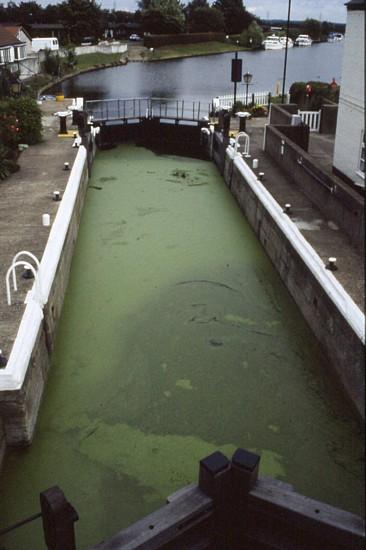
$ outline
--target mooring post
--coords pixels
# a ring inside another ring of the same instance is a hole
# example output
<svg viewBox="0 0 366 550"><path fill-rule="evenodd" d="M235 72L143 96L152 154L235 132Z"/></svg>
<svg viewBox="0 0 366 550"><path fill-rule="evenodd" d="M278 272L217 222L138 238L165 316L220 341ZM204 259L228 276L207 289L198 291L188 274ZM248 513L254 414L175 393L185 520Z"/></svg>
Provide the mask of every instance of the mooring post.
<svg viewBox="0 0 366 550"><path fill-rule="evenodd" d="M199 487L207 495L212 498L214 507L213 522L213 546L219 550L229 549L229 544L228 535L230 508L229 503L230 499L231 479L230 472L231 468L231 464L227 457L218 451L200 461L199 476Z"/></svg>
<svg viewBox="0 0 366 550"><path fill-rule="evenodd" d="M245 535L247 527L248 507L248 494L254 486L257 480L258 476L260 456L240 448L238 448L232 456L231 467L231 482L232 486L231 493L231 520L232 548L239 549L243 548L245 544Z"/></svg>
<svg viewBox="0 0 366 550"><path fill-rule="evenodd" d="M63 492L59 487L55 486L40 493L40 501L42 516L45 544L46 543L48 550L76 550L75 534L74 529L74 524L79 518L77 512L67 500Z"/></svg>

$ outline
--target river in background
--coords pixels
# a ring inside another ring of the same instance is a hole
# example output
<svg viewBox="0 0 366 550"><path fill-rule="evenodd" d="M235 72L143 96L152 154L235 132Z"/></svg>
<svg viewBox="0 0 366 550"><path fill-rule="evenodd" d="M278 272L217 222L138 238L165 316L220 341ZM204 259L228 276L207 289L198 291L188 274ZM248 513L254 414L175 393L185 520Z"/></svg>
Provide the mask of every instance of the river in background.
<svg viewBox="0 0 366 550"><path fill-rule="evenodd" d="M218 449L230 457L238 446L261 454L260 474L287 481L304 494L356 513L363 513L363 441L358 426L326 373L327 362L310 330L212 162L173 156L160 156L140 147L126 145L97 154L88 190L50 372L33 444L29 448L9 451L0 481L0 507L1 527L9 525L39 510L38 493L57 483L80 514L80 520L76 525L78 548L85 549L162 505L168 495L182 486L197 481L199 460ZM43 550L40 520L9 534L0 544L6 550Z"/></svg>
<svg viewBox="0 0 366 550"><path fill-rule="evenodd" d="M188 100L198 100L209 103L215 96L234 92L231 80L231 60L234 56L233 52L216 55L195 57L169 61L134 63L80 75L62 83L62 93L67 97L83 97L90 99L140 97L153 97L182 98ZM288 50L286 89L295 81L319 80L331 83L333 76L340 84L343 50L343 42L315 44L311 47L295 47ZM285 50L269 51L260 50L252 52L239 52L239 58L243 60L243 73L248 71L253 74L253 80L248 92L261 91L269 91L275 94L277 81L282 81ZM245 93L245 86L238 84L238 93ZM59 85L55 92L61 90Z"/></svg>

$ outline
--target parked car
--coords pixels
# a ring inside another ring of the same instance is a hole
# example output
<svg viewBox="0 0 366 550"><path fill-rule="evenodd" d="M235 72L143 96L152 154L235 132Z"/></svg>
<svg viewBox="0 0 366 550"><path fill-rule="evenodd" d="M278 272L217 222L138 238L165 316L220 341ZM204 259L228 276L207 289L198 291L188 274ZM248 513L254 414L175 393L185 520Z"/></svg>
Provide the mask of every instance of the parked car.
<svg viewBox="0 0 366 550"><path fill-rule="evenodd" d="M89 37L83 37L81 42L81 46L88 46L92 45L96 43L96 41L95 37L91 36L87 36Z"/></svg>
<svg viewBox="0 0 366 550"><path fill-rule="evenodd" d="M143 39L137 34L131 34L129 38L130 41L140 41Z"/></svg>

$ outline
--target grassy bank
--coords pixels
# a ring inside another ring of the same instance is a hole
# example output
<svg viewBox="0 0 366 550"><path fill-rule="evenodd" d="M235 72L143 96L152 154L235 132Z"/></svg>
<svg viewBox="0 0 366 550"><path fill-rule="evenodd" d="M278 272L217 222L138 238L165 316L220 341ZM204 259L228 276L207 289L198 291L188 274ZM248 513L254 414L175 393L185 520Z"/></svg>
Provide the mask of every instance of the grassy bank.
<svg viewBox="0 0 366 550"><path fill-rule="evenodd" d="M108 54L100 53L93 53L89 54L77 55L77 64L75 68L76 71L80 70L84 70L92 67L96 65L100 65L114 63L119 61L121 57L122 53L112 53Z"/></svg>
<svg viewBox="0 0 366 550"><path fill-rule="evenodd" d="M213 42L207 42L191 44L180 44L165 46L154 49L153 54L149 53L148 59L152 61L180 58L214 54L236 51L241 51L246 48L239 47L231 43L216 42L212 41Z"/></svg>

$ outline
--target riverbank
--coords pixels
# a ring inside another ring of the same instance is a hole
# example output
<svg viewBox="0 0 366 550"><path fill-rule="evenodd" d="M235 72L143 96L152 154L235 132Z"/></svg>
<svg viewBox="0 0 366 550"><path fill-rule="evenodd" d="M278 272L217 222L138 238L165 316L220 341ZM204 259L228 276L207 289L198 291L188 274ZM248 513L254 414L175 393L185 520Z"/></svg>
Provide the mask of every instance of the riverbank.
<svg viewBox="0 0 366 550"><path fill-rule="evenodd" d="M77 56L77 64L73 70L59 78L52 79L45 83L43 79L38 78L42 84L39 88L38 95L41 95L51 88L71 78L90 72L127 64L130 62L151 62L203 56L208 56L238 51L249 51L246 49L231 43L209 42L194 44L178 44L156 48L152 51L140 44L129 44L127 52L123 54L115 53L108 54L104 53L99 53L85 54Z"/></svg>
<svg viewBox="0 0 366 550"><path fill-rule="evenodd" d="M150 54L149 61L160 61L164 60L209 55L239 51L247 51L249 50L231 43L213 42L203 42L205 43L187 44L176 44L157 48Z"/></svg>

